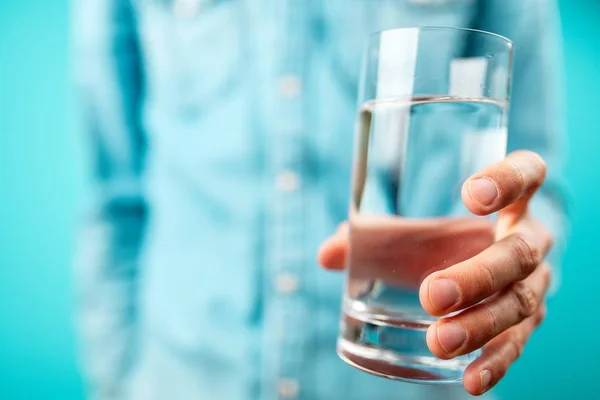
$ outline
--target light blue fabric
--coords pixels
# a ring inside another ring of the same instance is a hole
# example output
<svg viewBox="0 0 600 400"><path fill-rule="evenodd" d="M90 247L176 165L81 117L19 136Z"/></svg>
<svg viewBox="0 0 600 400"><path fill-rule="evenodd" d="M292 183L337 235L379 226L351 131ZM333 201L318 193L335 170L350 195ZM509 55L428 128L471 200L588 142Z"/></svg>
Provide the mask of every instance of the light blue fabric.
<svg viewBox="0 0 600 400"><path fill-rule="evenodd" d="M93 163L94 195L81 235L76 270L82 350L90 397L100 399L273 399L288 392L304 399L462 399L463 389L407 385L376 378L353 369L336 358L335 347L343 276L321 271L314 262L317 246L346 217L358 72L364 38L375 29L421 25L473 27L509 36L517 45L510 122L510 149L530 148L544 155L551 169L549 180L535 200L533 212L545 220L560 244L564 229L560 158L563 146L560 94L557 78L559 62L557 12L552 0L78 0L75 6L75 43L80 99Z"/></svg>

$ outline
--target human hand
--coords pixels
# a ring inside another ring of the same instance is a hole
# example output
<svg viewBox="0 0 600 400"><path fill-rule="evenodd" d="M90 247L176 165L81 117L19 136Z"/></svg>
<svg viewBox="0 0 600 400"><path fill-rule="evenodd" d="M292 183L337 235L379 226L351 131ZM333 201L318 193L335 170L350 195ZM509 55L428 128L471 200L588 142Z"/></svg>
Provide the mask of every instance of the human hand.
<svg viewBox="0 0 600 400"><path fill-rule="evenodd" d="M473 395L480 395L495 385L505 374L509 367L519 356L528 338L545 316L545 295L550 283L550 270L544 259L552 244L551 235L528 212L529 200L545 180L546 164L537 154L527 151L518 151L510 154L503 162L495 164L472 176L463 185L462 198L467 208L476 215L486 215L498 211L497 242L473 257L447 268L434 272L425 278L419 288L420 301L425 310L436 317L471 307L459 314L442 319L430 326L427 332L427 342L431 351L439 358L449 359L483 348L482 355L467 368L464 375L464 388ZM347 228L344 224L334 236L324 243L319 254L320 263L327 269L342 269L348 246Z"/></svg>

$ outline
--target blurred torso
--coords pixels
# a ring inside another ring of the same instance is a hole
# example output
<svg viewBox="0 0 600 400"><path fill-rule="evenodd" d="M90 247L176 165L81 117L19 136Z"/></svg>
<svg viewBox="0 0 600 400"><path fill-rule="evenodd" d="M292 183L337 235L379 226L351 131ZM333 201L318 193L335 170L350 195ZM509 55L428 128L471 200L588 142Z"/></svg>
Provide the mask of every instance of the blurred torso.
<svg viewBox="0 0 600 400"><path fill-rule="evenodd" d="M142 341L139 366L131 385L135 398L209 398L213 399L286 398L286 393L309 399L451 398L461 390L442 391L392 383L360 373L342 363L335 354L342 277L320 271L314 260L317 246L346 216L358 74L365 37L376 30L405 26L470 26L476 11L476 0L284 0L136 0L135 5L145 77L142 117L149 144L146 179L151 215L146 241L140 291Z"/></svg>

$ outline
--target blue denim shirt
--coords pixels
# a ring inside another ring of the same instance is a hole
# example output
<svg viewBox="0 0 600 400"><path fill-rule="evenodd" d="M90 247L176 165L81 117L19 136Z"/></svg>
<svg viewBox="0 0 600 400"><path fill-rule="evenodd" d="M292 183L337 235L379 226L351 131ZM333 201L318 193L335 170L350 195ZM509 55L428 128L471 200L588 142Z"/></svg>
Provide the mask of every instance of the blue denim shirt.
<svg viewBox="0 0 600 400"><path fill-rule="evenodd" d="M527 148L541 153L550 165L549 179L531 207L562 243L564 220L560 173L563 134L557 73L560 69L557 12L553 1L527 0L79 0L75 8L75 47L84 126L90 146L94 186L81 237L76 267L83 363L91 397L101 399L362 399L463 398L461 387L423 387L388 381L352 369L337 358L335 348L343 276L319 270L314 259L318 245L346 217L360 55L368 33L385 28L421 25L471 27L499 33L512 39L516 47L508 149Z"/></svg>

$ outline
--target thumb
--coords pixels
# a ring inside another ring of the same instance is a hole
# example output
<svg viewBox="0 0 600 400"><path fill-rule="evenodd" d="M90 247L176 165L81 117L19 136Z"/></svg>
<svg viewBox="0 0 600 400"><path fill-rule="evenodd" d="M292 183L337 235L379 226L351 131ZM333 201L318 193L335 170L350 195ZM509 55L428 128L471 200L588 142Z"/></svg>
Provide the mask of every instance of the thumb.
<svg viewBox="0 0 600 400"><path fill-rule="evenodd" d="M340 226L335 234L323 242L318 253L318 261L320 265L329 270L343 270L345 266L345 260L348 249L348 225L345 223Z"/></svg>

